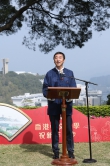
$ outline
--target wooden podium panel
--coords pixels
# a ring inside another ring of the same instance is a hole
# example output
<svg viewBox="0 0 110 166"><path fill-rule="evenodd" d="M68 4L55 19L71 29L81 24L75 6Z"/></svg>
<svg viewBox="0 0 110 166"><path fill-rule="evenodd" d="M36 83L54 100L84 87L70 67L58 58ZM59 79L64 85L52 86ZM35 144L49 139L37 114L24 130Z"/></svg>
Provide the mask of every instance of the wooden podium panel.
<svg viewBox="0 0 110 166"><path fill-rule="evenodd" d="M80 95L81 88L73 87L48 87L48 91L47 98L50 99L61 99L62 98L62 94L64 91L65 95L65 98L68 99L78 99L79 97L79 93Z"/></svg>

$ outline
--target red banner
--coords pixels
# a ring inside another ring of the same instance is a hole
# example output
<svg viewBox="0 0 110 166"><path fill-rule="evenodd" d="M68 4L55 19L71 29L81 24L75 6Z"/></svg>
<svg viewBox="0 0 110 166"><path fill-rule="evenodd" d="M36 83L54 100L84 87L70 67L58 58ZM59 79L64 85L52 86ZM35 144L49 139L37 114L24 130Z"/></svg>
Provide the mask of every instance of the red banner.
<svg viewBox="0 0 110 166"><path fill-rule="evenodd" d="M29 125L20 132L10 141L6 139L3 135L0 135L0 144L43 144L51 143L51 128L48 115L47 114L47 107L40 107L42 108L28 110L24 109L21 109L22 112L28 116L29 116L32 121ZM91 139L92 142L109 141L110 141L110 117L106 118L100 118L90 119ZM73 109L73 113L72 117L73 121L72 129L73 127L74 142L87 142L89 141L88 136L88 120L87 116L86 116L77 110L75 109ZM62 140L62 119L60 119L59 134L59 141L61 144Z"/></svg>

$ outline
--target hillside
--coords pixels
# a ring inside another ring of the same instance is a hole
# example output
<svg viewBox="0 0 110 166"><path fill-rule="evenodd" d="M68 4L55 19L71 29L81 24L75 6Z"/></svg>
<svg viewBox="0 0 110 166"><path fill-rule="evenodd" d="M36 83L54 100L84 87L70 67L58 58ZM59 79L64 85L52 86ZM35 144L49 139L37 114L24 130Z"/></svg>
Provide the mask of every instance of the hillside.
<svg viewBox="0 0 110 166"><path fill-rule="evenodd" d="M42 91L42 84L40 80L38 79L43 79L44 77L44 75L40 76L39 75L35 76L31 74L26 73L24 74L16 74L15 72L11 71L9 73L3 76L1 72L0 75L0 103L4 103L11 104L12 106L12 102L11 97L13 96L24 95L24 93L32 93L30 94L41 93ZM107 76L95 77L94 77L90 79L90 82L98 84L97 86L90 84L89 83L89 88L95 90L102 90L103 99L106 100L107 100L107 95L110 94L110 75Z"/></svg>
<svg viewBox="0 0 110 166"><path fill-rule="evenodd" d="M90 79L90 81L95 83L99 85L97 86L110 87L110 75L108 75L106 76L94 77Z"/></svg>
<svg viewBox="0 0 110 166"><path fill-rule="evenodd" d="M31 74L26 73L24 74L19 74L19 75L12 71L11 71L5 75L3 76L0 72L0 103L3 103L12 104L12 102L11 97L13 96L24 95L24 93L32 93L30 94L41 93L42 91L42 84L40 80L38 79L42 79L45 77L43 76L35 76Z"/></svg>
<svg viewBox="0 0 110 166"><path fill-rule="evenodd" d="M96 86L95 86L91 84L90 85L89 87L92 89L102 90L103 96L104 99L108 99L106 98L109 93L110 95L110 75L108 75L106 76L94 77L90 79L90 82L95 83L98 85Z"/></svg>

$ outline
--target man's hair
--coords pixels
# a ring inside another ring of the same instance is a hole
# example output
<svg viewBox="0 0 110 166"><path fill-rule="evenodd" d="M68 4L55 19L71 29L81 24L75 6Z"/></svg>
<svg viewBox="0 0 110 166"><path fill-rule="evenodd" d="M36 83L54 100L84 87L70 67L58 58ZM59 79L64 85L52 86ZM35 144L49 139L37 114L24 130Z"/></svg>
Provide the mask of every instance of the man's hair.
<svg viewBox="0 0 110 166"><path fill-rule="evenodd" d="M61 52L56 52L53 57L54 60L55 56L55 55L60 54L62 54L64 59L65 59L65 54Z"/></svg>

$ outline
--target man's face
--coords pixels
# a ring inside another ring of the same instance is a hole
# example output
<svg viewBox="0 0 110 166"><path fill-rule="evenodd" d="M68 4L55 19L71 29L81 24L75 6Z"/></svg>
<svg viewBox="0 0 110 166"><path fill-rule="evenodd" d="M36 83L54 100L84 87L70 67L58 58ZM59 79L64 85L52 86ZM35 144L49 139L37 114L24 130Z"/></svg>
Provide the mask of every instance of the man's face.
<svg viewBox="0 0 110 166"><path fill-rule="evenodd" d="M54 58L54 62L56 66L59 70L62 69L64 61L65 61L63 55L61 54L56 54Z"/></svg>

